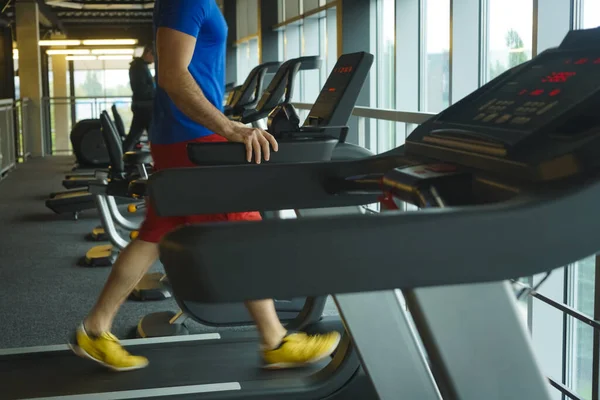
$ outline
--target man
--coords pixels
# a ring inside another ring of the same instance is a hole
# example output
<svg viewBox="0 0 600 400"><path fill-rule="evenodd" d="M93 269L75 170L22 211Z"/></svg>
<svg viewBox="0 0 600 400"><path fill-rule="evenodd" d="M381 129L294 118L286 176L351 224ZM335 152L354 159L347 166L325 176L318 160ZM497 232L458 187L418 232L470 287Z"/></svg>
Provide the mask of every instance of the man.
<svg viewBox="0 0 600 400"><path fill-rule="evenodd" d="M225 61L227 26L215 0L157 0L154 13L157 56L158 85L150 137L155 170L194 166L187 157L186 144L190 142L217 142L228 141L245 143L247 162L260 163L262 158L269 161L271 148L277 152L278 145L274 137L267 132L230 121L222 112L225 77ZM164 234L184 224L212 221L260 220L260 215L254 212L169 218L158 217L149 203L146 218L142 225L139 236L121 253L95 306L76 332L71 346L76 354L93 360L113 370L126 371L145 367L149 363L146 358L129 354L109 332L116 312L138 282L158 257L158 243ZM245 302L247 307L256 324L261 337L261 352L265 368L281 368L298 366L318 361L330 355L339 343L340 335L336 332L316 336L287 332L278 319L272 299ZM270 252L265 248L265 258Z"/></svg>
<svg viewBox="0 0 600 400"><path fill-rule="evenodd" d="M125 140L123 146L124 152L131 151L139 140L145 130L149 133L152 116L152 106L155 93L155 82L149 68L150 64L154 63L153 47L148 45L144 47L142 56L134 58L130 65L129 73L130 81L130 85L133 93L132 98L132 105L133 119L131 124L130 131Z"/></svg>

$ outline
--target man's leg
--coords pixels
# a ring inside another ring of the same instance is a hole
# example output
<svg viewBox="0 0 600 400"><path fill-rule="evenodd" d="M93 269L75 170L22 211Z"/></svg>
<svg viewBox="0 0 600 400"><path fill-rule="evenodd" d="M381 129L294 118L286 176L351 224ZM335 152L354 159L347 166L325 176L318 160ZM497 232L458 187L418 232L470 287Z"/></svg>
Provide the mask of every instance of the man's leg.
<svg viewBox="0 0 600 400"><path fill-rule="evenodd" d="M97 335L111 330L113 321L117 311L152 265L158 258L158 244L147 242L140 240L134 240L122 251L113 266L111 272L100 296L92 310L84 322L84 327L89 334Z"/></svg>
<svg viewBox="0 0 600 400"><path fill-rule="evenodd" d="M303 333L288 333L281 323L278 316L272 298L263 300L249 301L245 303L248 310L255 322L261 337L262 345L262 355L265 368L276 369L298 367L314 363L329 357L336 349L342 336L336 331L318 335L310 336Z"/></svg>
<svg viewBox="0 0 600 400"><path fill-rule="evenodd" d="M133 241L122 251L114 264L108 279L97 302L88 316L76 331L70 345L74 352L81 357L87 358L116 371L127 371L142 368L148 365L148 360L144 357L130 355L110 332L115 315L122 304L134 288L158 257L158 244L137 239Z"/></svg>
<svg viewBox="0 0 600 400"><path fill-rule="evenodd" d="M272 349L277 347L285 336L288 333L281 323L275 309L274 302L272 299L264 299L266 300L249 301L245 303L248 310L251 316L256 323L262 342L263 348Z"/></svg>

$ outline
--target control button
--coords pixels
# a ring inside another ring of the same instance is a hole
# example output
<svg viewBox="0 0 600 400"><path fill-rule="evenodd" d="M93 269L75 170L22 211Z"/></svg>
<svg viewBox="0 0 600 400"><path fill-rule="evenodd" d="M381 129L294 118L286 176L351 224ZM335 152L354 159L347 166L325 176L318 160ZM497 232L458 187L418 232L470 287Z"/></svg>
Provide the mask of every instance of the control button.
<svg viewBox="0 0 600 400"><path fill-rule="evenodd" d="M541 109L537 112L537 115L541 115L543 114L558 104L558 101L557 101L555 102L554 102Z"/></svg>
<svg viewBox="0 0 600 400"><path fill-rule="evenodd" d="M528 123L531 119L532 118L526 117L516 117L510 122L513 124L524 124Z"/></svg>
<svg viewBox="0 0 600 400"><path fill-rule="evenodd" d="M481 111L485 110L486 108L490 106L496 102L496 99L492 100L487 103L478 109Z"/></svg>
<svg viewBox="0 0 600 400"><path fill-rule="evenodd" d="M484 118L486 115L485 113L481 113L479 114L472 120L477 121L478 121Z"/></svg>
<svg viewBox="0 0 600 400"><path fill-rule="evenodd" d="M498 117L499 114L495 113L488 115L487 117L483 119L483 122L489 122Z"/></svg>
<svg viewBox="0 0 600 400"><path fill-rule="evenodd" d="M526 108L524 107L520 107L516 109L516 112L525 112Z"/></svg>
<svg viewBox="0 0 600 400"><path fill-rule="evenodd" d="M510 114L506 114L496 120L495 123L499 124L507 122L512 116Z"/></svg>

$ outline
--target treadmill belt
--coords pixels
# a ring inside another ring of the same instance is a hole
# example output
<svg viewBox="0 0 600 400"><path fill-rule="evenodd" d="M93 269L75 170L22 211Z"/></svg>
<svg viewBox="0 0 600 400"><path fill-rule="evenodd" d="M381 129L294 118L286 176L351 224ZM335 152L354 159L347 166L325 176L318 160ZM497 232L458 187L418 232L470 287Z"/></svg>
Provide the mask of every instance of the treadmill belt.
<svg viewBox="0 0 600 400"><path fill-rule="evenodd" d="M311 375L326 365L326 361L312 368L283 371L267 371L260 368L257 341L236 341L218 340L213 342L201 341L130 346L129 351L149 357L150 363L146 368L135 371L118 373L107 370L90 361L79 358L70 351L61 351L4 356L0 357L0 396L3 400L44 397L54 397L184 386L288 378L296 379Z"/></svg>

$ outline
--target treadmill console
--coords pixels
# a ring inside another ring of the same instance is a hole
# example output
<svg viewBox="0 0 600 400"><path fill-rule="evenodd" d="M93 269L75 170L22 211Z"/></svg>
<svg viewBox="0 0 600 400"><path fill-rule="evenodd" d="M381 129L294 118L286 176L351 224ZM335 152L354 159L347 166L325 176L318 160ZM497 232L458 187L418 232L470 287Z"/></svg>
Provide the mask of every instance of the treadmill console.
<svg viewBox="0 0 600 400"><path fill-rule="evenodd" d="M356 52L358 53L344 54L339 58L304 123L303 127L316 126L346 126L356 103L357 98L369 73L374 58L372 54L364 52Z"/></svg>
<svg viewBox="0 0 600 400"><path fill-rule="evenodd" d="M557 51L544 53L517 72L490 89L471 102L468 107L452 108L441 116L440 121L472 127L489 128L517 131L523 136L528 135L577 105L581 101L598 91L600 84L600 48L591 50ZM498 134L495 139L512 144L519 140L519 136L509 136Z"/></svg>
<svg viewBox="0 0 600 400"><path fill-rule="evenodd" d="M579 174L596 165L600 166L600 45L600 29L571 31L559 47L545 51L530 61L511 69L420 126L406 140L406 153L437 160L446 161L486 170L502 171L537 180L551 180Z"/></svg>

